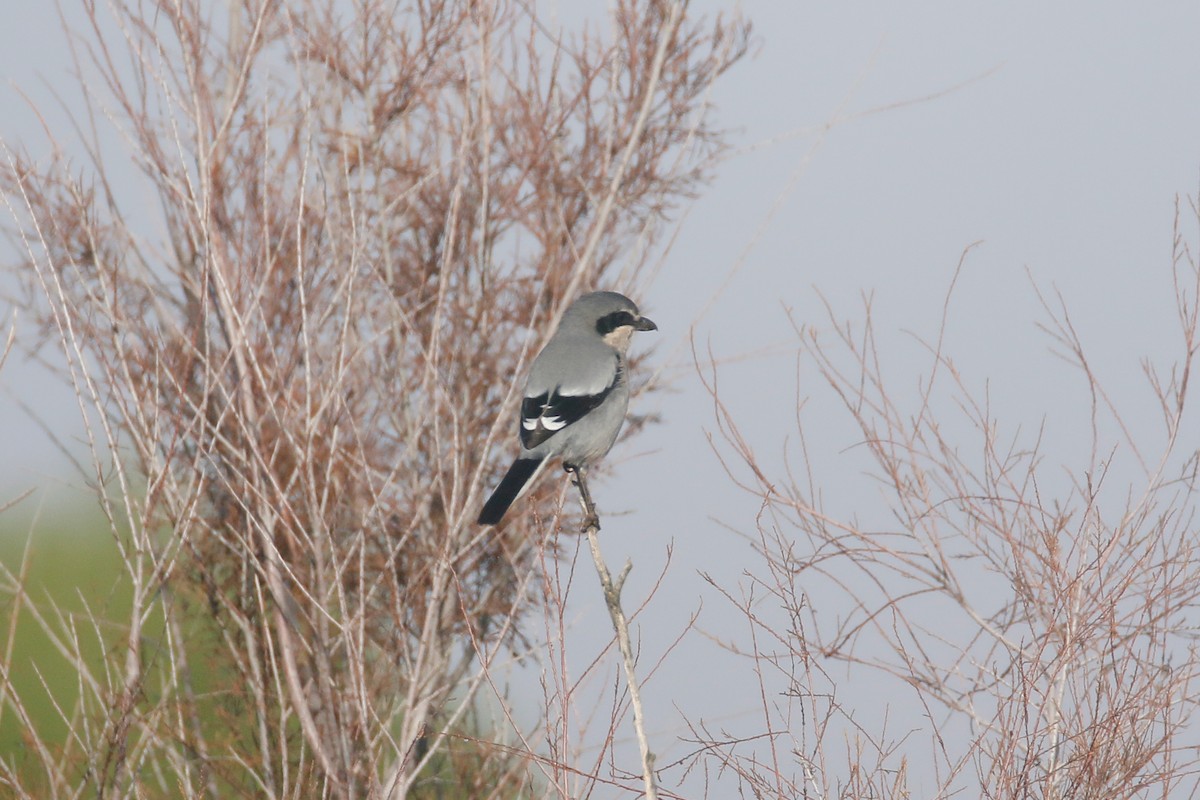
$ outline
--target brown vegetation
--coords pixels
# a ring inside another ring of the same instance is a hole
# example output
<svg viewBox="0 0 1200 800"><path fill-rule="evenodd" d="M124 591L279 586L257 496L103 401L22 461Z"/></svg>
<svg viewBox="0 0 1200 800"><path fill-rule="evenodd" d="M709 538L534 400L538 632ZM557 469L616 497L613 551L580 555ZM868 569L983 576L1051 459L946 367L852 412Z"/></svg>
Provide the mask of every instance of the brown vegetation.
<svg viewBox="0 0 1200 800"><path fill-rule="evenodd" d="M717 587L744 614L754 645L747 654L763 694L761 734L723 738L704 728L694 732L706 755L736 773L760 797L891 797L968 795L1001 798L1193 797L1200 752L1192 722L1200 704L1200 659L1195 642L1200 563L1195 531L1197 450L1184 436L1191 370L1200 342L1200 263L1196 258L1200 214L1194 202L1178 204L1173 271L1180 334L1175 357L1166 363L1143 362L1154 409L1136 422L1118 408L1092 366L1061 298L1041 298L1054 348L1082 379L1079 408L1092 445L1081 461L1059 460L1043 446L1043 432L1006 431L986 400L973 393L949 353L945 318L935 340L923 344L930 361L916 396L885 378L886 366L866 302L863 326L841 321L830 306L827 328L833 339L796 324L803 362L814 366L821 385L804 387L808 395L831 389L853 424L873 491L858 486L858 497L884 497L886 518L827 513L825 497L846 497L845 487L827 487L812 466L800 407L798 470L773 475L740 432L710 376L730 476L762 503L757 529L747 536L761 559L742 585ZM876 724L853 696L864 689L887 694L913 715ZM1156 414L1163 424L1157 442L1142 423ZM910 740L916 731L929 740L922 747ZM924 751L928 758L915 766L910 755Z"/></svg>
<svg viewBox="0 0 1200 800"><path fill-rule="evenodd" d="M498 532L473 525L479 498L507 457L516 375L562 309L583 287L635 279L672 210L697 189L721 143L708 121L706 97L713 81L745 51L746 29L738 22L692 20L681 3L618 2L607 30L558 31L527 4L421 0L404 4L245 0L228 6L180 0L113 5L113 18L89 3L90 26L75 41L91 106L77 116L91 154L82 171L65 156L41 164L10 150L2 181L28 261L29 299L49 337L67 353L69 379L86 410L99 495L120 545L134 600L122 645L96 674L77 658L84 699L66 752L38 746L39 777L0 772L18 794L65 795L82 785L100 795L404 797L452 748L493 666L519 639L542 541L559 516L548 494ZM474 746L513 779L490 782L486 791L503 797L543 779L530 754ZM92 127L108 116L124 139L121 156ZM136 166L145 194L122 192L121 159Z"/></svg>

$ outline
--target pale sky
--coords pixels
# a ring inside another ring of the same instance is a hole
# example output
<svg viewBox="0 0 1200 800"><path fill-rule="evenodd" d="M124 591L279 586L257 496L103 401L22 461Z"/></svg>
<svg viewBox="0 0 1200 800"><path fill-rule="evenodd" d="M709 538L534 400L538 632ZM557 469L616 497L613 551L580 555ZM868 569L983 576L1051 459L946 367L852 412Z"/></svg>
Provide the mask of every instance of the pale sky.
<svg viewBox="0 0 1200 800"><path fill-rule="evenodd" d="M861 321L860 292L873 292L877 327L898 386L912 391L929 364L903 330L934 338L946 290L964 247L981 242L968 256L949 318L948 348L978 390L989 387L995 417L1012 429L1046 422L1052 460L1077 461L1084 441L1079 402L1083 382L1048 351L1049 340L1034 326L1042 317L1026 272L1044 289L1061 291L1102 377L1135 417L1148 406L1138 359L1174 356L1171 256L1174 198L1200 189L1200 2L1041 2L861 2L805 3L759 0L741 6L754 23L758 52L722 79L713 97L717 118L743 153L729 159L689 214L657 280L636 301L660 325L656 367L675 354L676 389L644 399L637 412L658 411L665 421L612 455L620 470L595 489L601 508L632 510L604 522L603 546L614 565L631 556L636 565L626 590L627 604L637 604L658 574L669 542L675 553L663 585L640 621L645 664L653 664L703 600L700 627L739 638L744 632L697 573L708 572L729 586L760 564L730 528L752 532L756 503L730 485L704 434L715 429L711 402L695 378L688 341L691 324L736 267L727 288L695 326L696 345L726 359L770 348L770 353L721 368L722 389L767 464L781 466L784 436L795 442L796 350L785 307L804 325L829 326L813 288L823 292L843 317ZM695 634L668 658L644 692L661 762L683 755L681 716L728 719L730 728L751 729L756 699L743 665ZM13 397L35 406L66 436L78 436L80 424L68 392L16 358L0 374L0 436L6 451L0 478L9 489L48 484L64 463L14 405ZM0 97L6 139L37 141L35 127L12 85L45 99L40 81L70 87L58 18L45 2L11 3L0 36ZM813 395L806 413L808 446L833 477L823 482L830 508L849 513L877 508L875 484L861 474L851 447L858 442L810 368L800 365L800 393ZM574 589L580 670L608 628L598 588L586 581ZM727 6L707 0L693 4L695 14ZM873 702L874 684L856 685L857 696Z"/></svg>

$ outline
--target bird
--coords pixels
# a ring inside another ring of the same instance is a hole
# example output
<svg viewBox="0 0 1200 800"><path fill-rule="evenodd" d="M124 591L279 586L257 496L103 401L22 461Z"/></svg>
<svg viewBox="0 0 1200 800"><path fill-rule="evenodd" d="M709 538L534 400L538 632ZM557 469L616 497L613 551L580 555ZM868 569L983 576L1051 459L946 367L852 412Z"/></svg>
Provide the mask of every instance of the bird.
<svg viewBox="0 0 1200 800"><path fill-rule="evenodd" d="M635 302L618 292L600 291L583 294L567 308L556 331L530 366L520 410L519 431L520 453L483 507L478 519L480 525L498 525L513 502L520 497L552 459L560 458L567 472L579 472L605 455L614 444L624 421L629 399L626 356L634 331L657 331L657 324L640 313Z"/></svg>

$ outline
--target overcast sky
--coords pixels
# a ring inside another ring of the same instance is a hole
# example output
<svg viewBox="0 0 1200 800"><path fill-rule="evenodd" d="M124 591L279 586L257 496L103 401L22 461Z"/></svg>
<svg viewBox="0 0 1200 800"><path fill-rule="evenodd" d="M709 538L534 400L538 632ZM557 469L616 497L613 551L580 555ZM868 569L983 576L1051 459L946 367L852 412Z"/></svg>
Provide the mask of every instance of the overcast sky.
<svg viewBox="0 0 1200 800"><path fill-rule="evenodd" d="M704 599L701 627L720 631L731 619L697 573L705 571L730 584L755 561L742 541L726 528L753 531L755 503L731 487L704 434L715 429L711 403L690 368L689 336L726 359L770 348L769 354L722 367L724 398L741 416L743 431L771 464L780 465L785 434L794 440L797 366L787 308L801 324L827 328L817 289L847 318L861 319L859 294L872 291L889 370L911 391L928 362L902 331L934 337L944 296L962 251L973 243L951 310L948 340L969 381L990 391L995 416L1009 426L1047 424L1065 462L1080 456L1079 378L1049 353L1031 280L1066 297L1078 330L1119 401L1134 411L1149 398L1140 383L1139 358L1172 356L1171 249L1175 198L1200 187L1200 2L1040 2L791 2L760 0L741 6L755 24L756 53L721 81L712 101L741 153L723 164L716 181L692 209L658 279L636 298L659 325L658 366L673 354L680 377L673 392L656 394L635 411L661 413L664 421L615 454L621 470L596 491L602 507L633 510L605 522L603 539L610 561L636 560L627 601L639 601L673 543L674 563L644 619L642 638L651 664ZM745 720L756 697L712 688L745 685L744 665L719 655L706 639L692 636L663 666L649 689L649 722L667 759L682 754L680 714ZM61 431L78 436L79 422L68 393L16 359L0 375L0 440L5 444L0 479L10 490L63 478L64 463L13 402L35 405ZM47 3L10 2L0 34L0 100L5 138L37 138L35 122L12 86L46 97L38 82L69 86L59 22ZM824 484L833 507L853 511L873 484L837 463L854 443L846 425L810 417L809 444L838 479ZM599 595L585 586L574 591L582 631L607 632ZM821 391L802 365L800 393ZM736 267L732 280L704 317L700 312ZM707 14L725 4L696 0L694 12ZM813 409L835 408L819 396L811 399Z"/></svg>
<svg viewBox="0 0 1200 800"><path fill-rule="evenodd" d="M800 323L829 328L816 288L848 319L861 320L860 292L872 292L881 345L908 409L916 409L917 375L928 374L928 358L904 331L935 339L946 292L962 251L973 243L949 313L948 347L974 391L990 393L993 414L1009 433L1036 431L1044 421L1048 459L1082 467L1088 446L1087 393L1080 374L1050 352L1050 340L1035 325L1046 320L1030 282L1063 295L1095 367L1139 434L1161 439L1161 422L1141 374L1142 357L1164 364L1180 352L1172 295L1171 260L1175 199L1200 188L1200 3L1119 3L749 3L743 7L755 23L762 50L719 86L715 99L721 118L747 147L793 131L810 132L732 160L693 211L661 277L644 300L667 342L687 336L689 323L732 264L741 270L695 331L697 342L726 358L780 344L779 354L722 369L723 396L739 414L743 431L781 480L785 433L795 463L796 364L786 306ZM716 523L752 533L757 502L732 490L704 435L715 428L711 405L695 380L649 401L668 421L627 448L645 455L625 463L601 496L638 511L604 529L611 559L633 554L639 565L627 591L632 598L656 576L664 537L675 542L672 568L646 618L642 636L678 629L703 597L702 628L725 634L736 620L698 575L703 570L730 587L744 570L763 571L744 544ZM707 640L692 637L668 662L662 682L673 690L647 713L665 729L684 714L731 715L717 727L743 733L753 729L755 699L745 663L719 655ZM877 509L879 492L854 455L859 438L804 361L798 369L810 453L828 472L819 475L830 508L895 525ZM919 708L862 674L844 683L841 698L866 721L885 699L897 701L891 731L929 730ZM913 775L915 796L929 796L928 772ZM866 116L856 114L933 95L933 99ZM911 738L916 774L924 737ZM1182 227L1196 241L1196 221ZM964 434L964 450L979 445Z"/></svg>

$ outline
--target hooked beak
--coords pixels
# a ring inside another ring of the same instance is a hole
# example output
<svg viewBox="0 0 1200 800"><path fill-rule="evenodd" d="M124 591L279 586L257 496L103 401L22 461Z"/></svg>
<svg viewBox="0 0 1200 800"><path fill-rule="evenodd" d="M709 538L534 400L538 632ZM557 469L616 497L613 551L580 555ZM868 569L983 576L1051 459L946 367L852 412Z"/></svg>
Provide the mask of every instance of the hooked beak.
<svg viewBox="0 0 1200 800"><path fill-rule="evenodd" d="M637 331L645 331L658 330L657 326L653 321L646 317L638 317L637 321L634 326Z"/></svg>

